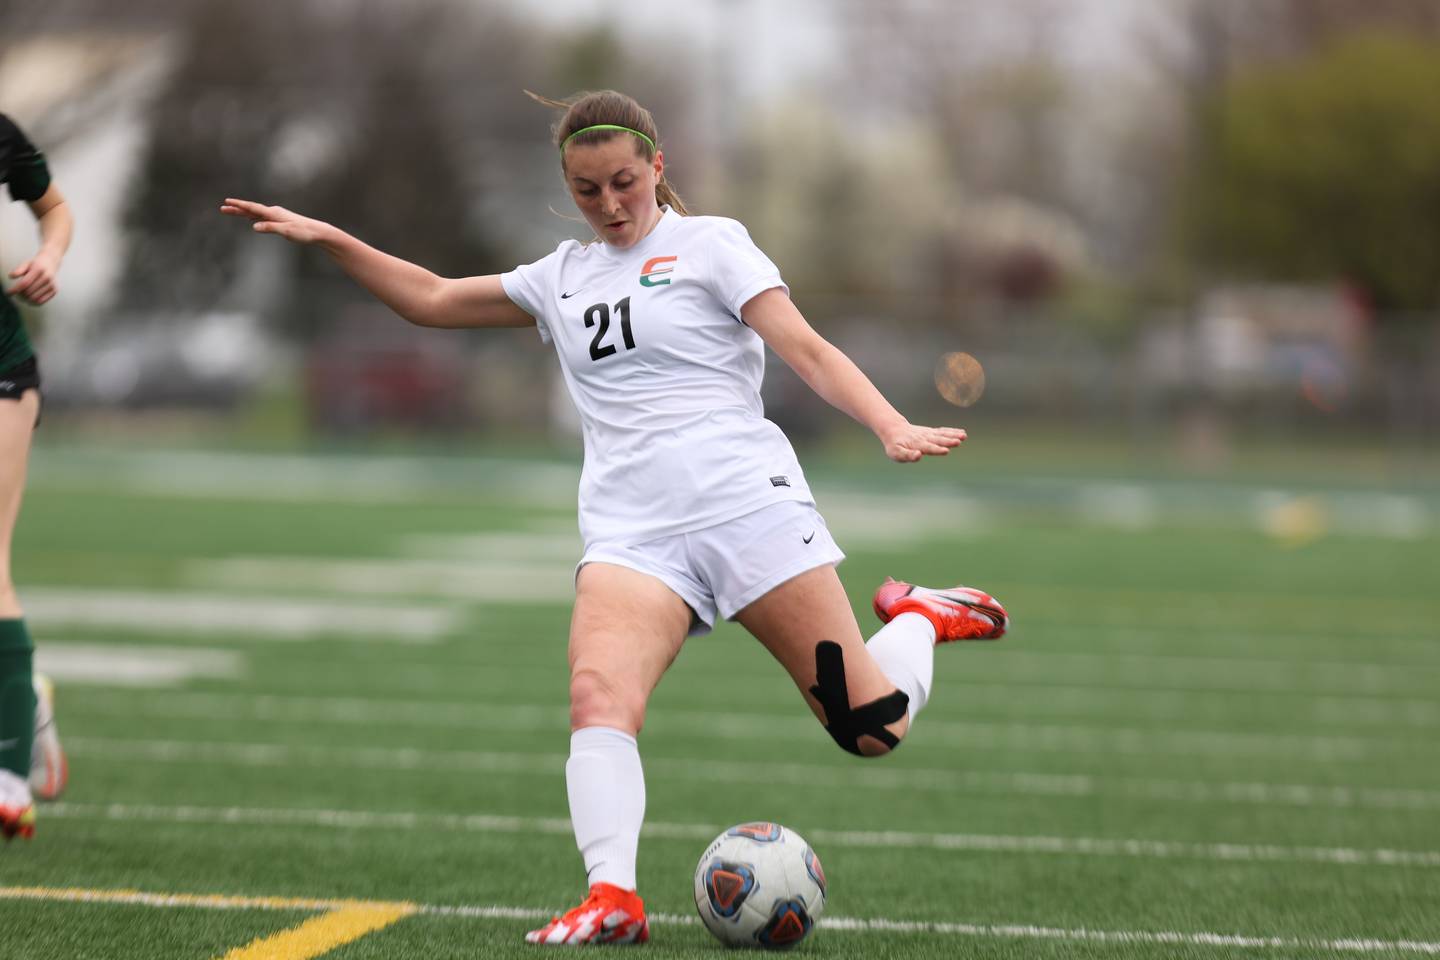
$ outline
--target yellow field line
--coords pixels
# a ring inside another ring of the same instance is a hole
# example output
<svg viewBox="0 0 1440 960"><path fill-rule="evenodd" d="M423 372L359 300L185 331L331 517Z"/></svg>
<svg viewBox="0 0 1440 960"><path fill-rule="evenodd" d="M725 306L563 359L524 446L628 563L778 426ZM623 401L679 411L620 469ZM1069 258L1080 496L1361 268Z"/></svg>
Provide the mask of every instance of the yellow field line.
<svg viewBox="0 0 1440 960"><path fill-rule="evenodd" d="M224 954L222 960L309 960L416 913L419 908L413 903L352 900L323 900L291 898L180 894L159 894L128 890L91 890L75 888L0 887L0 899L21 899L215 909L243 909L321 911L321 915L311 918L298 926L264 937Z"/></svg>
<svg viewBox="0 0 1440 960"><path fill-rule="evenodd" d="M257 939L245 947L236 948L225 954L222 960L308 960L391 924L417 911L414 906L405 904L373 905L334 910L309 919L297 927Z"/></svg>

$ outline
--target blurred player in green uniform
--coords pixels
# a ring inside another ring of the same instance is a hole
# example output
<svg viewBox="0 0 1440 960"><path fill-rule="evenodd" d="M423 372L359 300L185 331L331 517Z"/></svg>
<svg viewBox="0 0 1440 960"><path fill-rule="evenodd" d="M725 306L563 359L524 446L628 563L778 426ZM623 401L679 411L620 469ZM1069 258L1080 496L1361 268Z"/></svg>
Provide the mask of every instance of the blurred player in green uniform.
<svg viewBox="0 0 1440 960"><path fill-rule="evenodd" d="M73 220L63 196L52 182L44 157L9 118L0 113L0 181L13 199L27 203L39 226L40 246L36 253L9 272L0 295L0 835L30 837L34 831L34 798L53 799L64 786L68 770L54 727L51 685L33 673L33 644L29 636L11 576L11 542L21 502L30 443L40 413L40 378L35 355L13 297L38 306L51 300L56 294L56 276L72 235Z"/></svg>

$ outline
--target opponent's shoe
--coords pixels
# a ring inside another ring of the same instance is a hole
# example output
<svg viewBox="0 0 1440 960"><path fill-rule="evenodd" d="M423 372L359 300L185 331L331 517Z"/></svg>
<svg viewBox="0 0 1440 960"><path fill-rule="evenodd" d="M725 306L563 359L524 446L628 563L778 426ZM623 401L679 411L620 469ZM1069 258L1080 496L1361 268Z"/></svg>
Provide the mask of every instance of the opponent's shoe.
<svg viewBox="0 0 1440 960"><path fill-rule="evenodd" d="M640 944L648 942L649 934L643 902L636 893L607 883L596 883L590 887L589 896L581 905L552 920L544 926L526 934L526 942L547 945L615 944Z"/></svg>
<svg viewBox="0 0 1440 960"><path fill-rule="evenodd" d="M35 810L29 785L25 779L7 769L0 769L0 833L7 841L16 836L28 839L33 836L35 824Z"/></svg>
<svg viewBox="0 0 1440 960"><path fill-rule="evenodd" d="M48 676L36 673L33 678L37 704L29 783L35 799L49 801L58 798L68 780L68 763L60 743L54 716L54 685Z"/></svg>
<svg viewBox="0 0 1440 960"><path fill-rule="evenodd" d="M962 586L942 590L928 589L888 578L876 591L873 600L874 611L882 623L887 623L897 615L907 612L919 613L930 620L935 629L937 643L965 640L992 640L1002 637L1010 625L1008 615L999 601L982 591Z"/></svg>

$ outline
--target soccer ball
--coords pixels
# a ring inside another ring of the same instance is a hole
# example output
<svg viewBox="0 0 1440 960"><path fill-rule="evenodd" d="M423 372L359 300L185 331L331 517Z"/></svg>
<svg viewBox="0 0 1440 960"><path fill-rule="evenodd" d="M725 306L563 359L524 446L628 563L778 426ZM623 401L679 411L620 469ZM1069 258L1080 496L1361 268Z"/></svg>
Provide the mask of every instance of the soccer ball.
<svg viewBox="0 0 1440 960"><path fill-rule="evenodd" d="M752 822L734 826L717 837L700 858L694 877L695 900L701 919L710 932L727 945L779 949L794 947L808 936L823 911L827 895L826 879L817 855L799 834L781 825L768 822Z"/></svg>

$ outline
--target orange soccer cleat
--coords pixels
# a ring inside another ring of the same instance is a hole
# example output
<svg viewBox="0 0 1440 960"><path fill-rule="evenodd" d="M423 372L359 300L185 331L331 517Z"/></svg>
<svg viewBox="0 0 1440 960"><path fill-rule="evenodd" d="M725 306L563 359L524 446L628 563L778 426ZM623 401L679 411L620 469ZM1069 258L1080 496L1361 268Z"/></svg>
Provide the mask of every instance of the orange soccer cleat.
<svg viewBox="0 0 1440 960"><path fill-rule="evenodd" d="M621 944L641 944L648 941L649 933L643 902L635 892L606 883L597 883L591 886L587 899L579 906L552 920L544 926L526 934L526 942L542 945Z"/></svg>
<svg viewBox="0 0 1440 960"><path fill-rule="evenodd" d="M0 836L7 840L17 836L27 839L33 837L35 826L35 811L30 789L26 780L6 769L0 769Z"/></svg>
<svg viewBox="0 0 1440 960"><path fill-rule="evenodd" d="M1008 615L998 600L979 590L962 586L941 590L925 588L887 578L874 594L873 609L883 624L904 612L918 613L928 618L936 630L936 643L966 640L992 640L1002 637L1010 625Z"/></svg>

